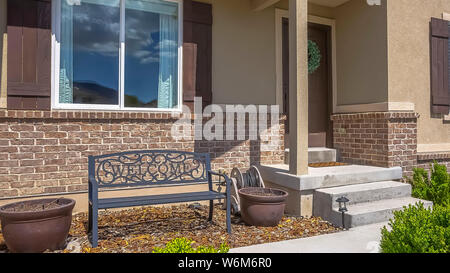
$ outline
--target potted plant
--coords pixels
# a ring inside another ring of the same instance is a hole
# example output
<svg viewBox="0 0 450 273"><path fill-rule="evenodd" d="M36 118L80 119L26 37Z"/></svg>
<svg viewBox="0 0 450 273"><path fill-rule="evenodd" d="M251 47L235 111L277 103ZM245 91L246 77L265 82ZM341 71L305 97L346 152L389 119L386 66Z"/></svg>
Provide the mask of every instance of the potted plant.
<svg viewBox="0 0 450 273"><path fill-rule="evenodd" d="M246 224L256 226L276 226L281 220L284 214L285 207L288 194L287 192L277 189L248 187L250 188L243 188L238 191L240 199L241 216Z"/></svg>
<svg viewBox="0 0 450 273"><path fill-rule="evenodd" d="M4 206L0 207L0 216L2 231L7 247L11 252L22 253L37 253L48 250L64 249L72 220L72 211L75 205L75 201L71 199L61 198L54 198L52 199L42 199L12 203Z"/></svg>

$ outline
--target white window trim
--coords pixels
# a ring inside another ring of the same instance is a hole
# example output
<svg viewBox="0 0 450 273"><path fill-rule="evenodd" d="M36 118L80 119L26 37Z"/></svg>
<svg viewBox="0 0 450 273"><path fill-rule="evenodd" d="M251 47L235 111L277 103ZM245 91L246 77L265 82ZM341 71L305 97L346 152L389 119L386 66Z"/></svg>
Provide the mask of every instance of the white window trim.
<svg viewBox="0 0 450 273"><path fill-rule="evenodd" d="M85 110L108 111L123 111L170 112L182 112L183 102L183 70L182 72L183 64L183 0L163 0L165 1L178 3L178 16L179 20L178 43L178 104L177 108L133 108L124 106L124 86L125 73L124 69L125 65L125 0L120 0L120 27L121 25L120 36L119 63L119 105L113 105L79 104L75 104L59 103L59 96L60 51L61 11L61 0L54 0L52 3L52 49L51 88L51 102L52 110Z"/></svg>

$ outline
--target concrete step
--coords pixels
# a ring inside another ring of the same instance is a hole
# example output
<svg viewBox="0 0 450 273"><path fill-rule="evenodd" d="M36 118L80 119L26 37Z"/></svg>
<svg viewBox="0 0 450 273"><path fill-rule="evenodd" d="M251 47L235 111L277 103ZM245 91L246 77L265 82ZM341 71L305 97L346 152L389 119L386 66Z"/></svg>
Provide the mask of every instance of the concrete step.
<svg viewBox="0 0 450 273"><path fill-rule="evenodd" d="M332 162L336 162L337 158L337 153L335 149L323 148L310 148L308 149L309 163L317 163Z"/></svg>
<svg viewBox="0 0 450 273"><path fill-rule="evenodd" d="M337 199L341 197L347 197L350 201L347 205L351 205L360 203L377 201L387 199L391 199L411 196L412 188L410 184L392 181L381 181L383 182L378 182L346 186L322 189L315 190L314 199L320 202L319 206L333 207L338 207Z"/></svg>
<svg viewBox="0 0 450 273"><path fill-rule="evenodd" d="M309 168L309 175L303 177L302 182L306 189L310 185L315 185L308 188L329 188L333 187L355 185L376 182L398 180L402 179L402 171L401 167L385 168L369 166L353 165L349 165L345 166L341 166L320 168Z"/></svg>
<svg viewBox="0 0 450 273"><path fill-rule="evenodd" d="M369 166L353 165L318 168L309 168L309 174L305 175L294 175L289 173L289 165L259 165L258 167L264 180L272 182L277 185L291 189L300 191L309 190L313 190L336 187L384 181L398 180L402 179L402 167L385 168Z"/></svg>
<svg viewBox="0 0 450 273"><path fill-rule="evenodd" d="M411 185L399 182L391 181L382 181L378 182L351 185L329 188L315 190L313 198L313 215L321 217L337 226L342 226L342 214L338 210L338 203L335 201L340 197L345 197L350 200L347 204L348 211L345 215L345 223L346 227L353 227L372 224L387 221L393 217L393 212L401 209L405 206L419 202L423 202L427 208L432 206L432 202L422 200L410 197L412 190Z"/></svg>
<svg viewBox="0 0 450 273"><path fill-rule="evenodd" d="M322 147L320 148L310 148L308 149L308 153L309 163L319 163L332 162L336 162L337 158L337 153L335 149L325 148L326 147ZM289 164L289 149L285 149L285 164Z"/></svg>
<svg viewBox="0 0 450 273"><path fill-rule="evenodd" d="M427 208L432 206L432 202L409 197L404 197L400 198L380 200L374 202L360 203L347 206L348 210L345 214L345 227L354 227L389 221L393 216L393 212L401 210L406 206L413 205L419 202L423 202L425 207ZM338 210L338 208L333 208L327 220L337 226L342 226L342 214Z"/></svg>

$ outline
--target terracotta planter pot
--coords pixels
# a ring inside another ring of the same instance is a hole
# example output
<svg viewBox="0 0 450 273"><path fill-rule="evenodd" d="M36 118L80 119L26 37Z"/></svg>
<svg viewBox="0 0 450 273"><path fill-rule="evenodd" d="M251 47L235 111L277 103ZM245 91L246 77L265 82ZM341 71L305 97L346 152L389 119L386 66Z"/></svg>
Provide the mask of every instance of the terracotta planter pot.
<svg viewBox="0 0 450 273"><path fill-rule="evenodd" d="M284 191L276 189L260 188L244 188L239 190L241 216L246 224L256 226L276 226L281 220L284 214L288 193Z"/></svg>
<svg viewBox="0 0 450 273"><path fill-rule="evenodd" d="M72 211L75 205L75 200L62 198L58 199L53 199L43 199L13 203L0 207L0 217L3 236L9 251L17 253L39 253L48 250L55 250L64 248L72 220ZM57 202L58 207L37 211L27 211L21 212L12 210L25 206L50 204L52 202Z"/></svg>

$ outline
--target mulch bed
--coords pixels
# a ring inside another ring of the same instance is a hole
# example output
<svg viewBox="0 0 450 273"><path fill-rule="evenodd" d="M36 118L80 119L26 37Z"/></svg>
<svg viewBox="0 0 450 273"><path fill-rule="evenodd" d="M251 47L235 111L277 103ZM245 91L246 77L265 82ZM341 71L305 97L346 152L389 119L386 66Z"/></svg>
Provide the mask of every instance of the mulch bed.
<svg viewBox="0 0 450 273"><path fill-rule="evenodd" d="M220 205L216 205L214 215L213 222L207 222L208 206L199 205L183 205L159 207L145 207L116 211L100 211L99 224L99 247L91 248L86 235L87 221L87 213L82 213L74 215L71 229L69 235L67 248L63 251L55 251L67 253L73 252L96 253L151 253L154 247L163 247L168 242L175 238L184 237L195 241L194 246L207 245L218 247L224 242L233 248L265 243L282 241L331 233L338 232L340 229L319 218L310 218L284 217L277 227L259 227L247 226L237 217L232 216L232 235L227 235L225 222L226 216ZM7 252L7 248L0 232L0 252Z"/></svg>

